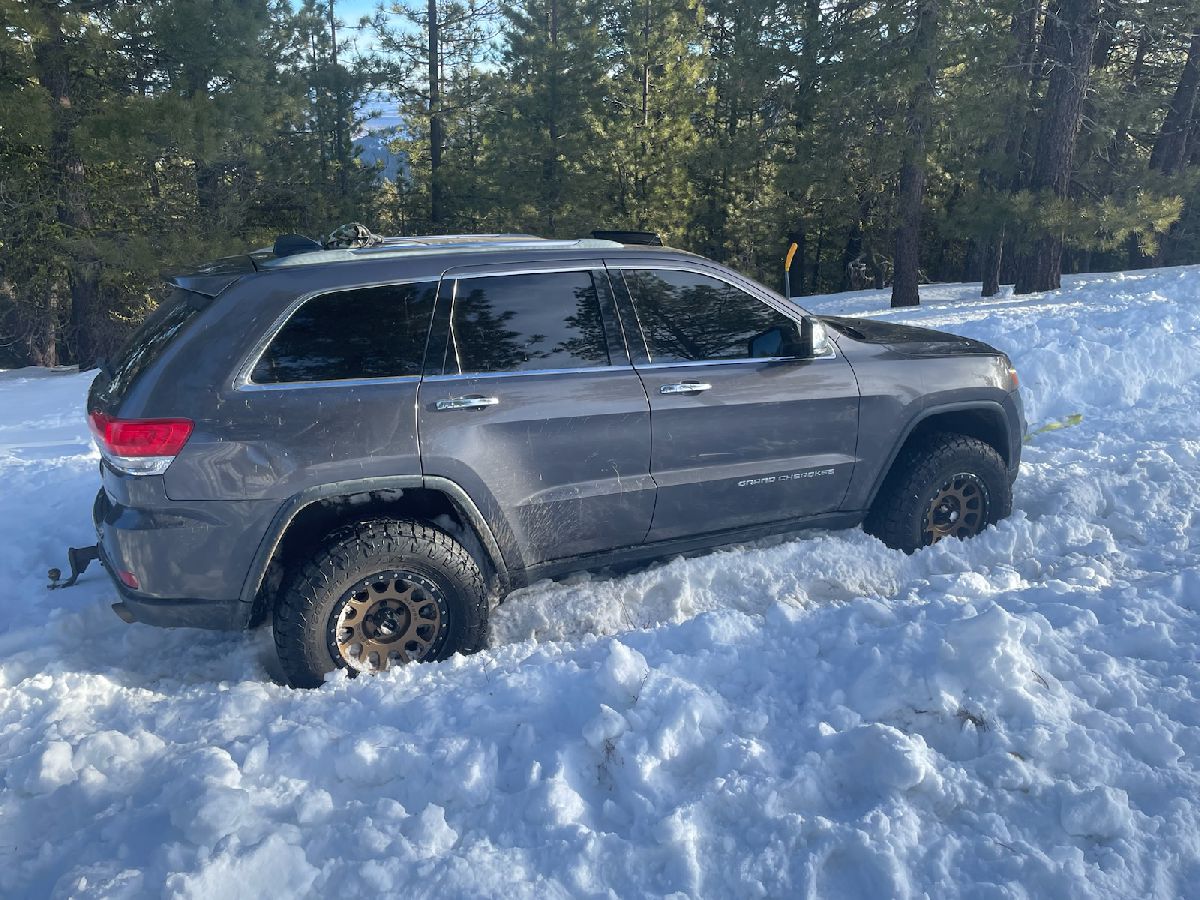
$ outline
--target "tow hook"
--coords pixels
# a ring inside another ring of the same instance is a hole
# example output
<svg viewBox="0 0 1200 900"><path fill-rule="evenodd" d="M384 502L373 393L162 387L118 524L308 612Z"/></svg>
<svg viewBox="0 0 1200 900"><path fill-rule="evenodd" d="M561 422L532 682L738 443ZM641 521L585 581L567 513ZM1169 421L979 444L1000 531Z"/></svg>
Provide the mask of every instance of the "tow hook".
<svg viewBox="0 0 1200 900"><path fill-rule="evenodd" d="M86 547L68 549L68 560L70 568L70 575L68 579L60 583L61 571L57 568L52 568L47 571L50 582L48 589L68 588L74 585L92 561L98 559L99 553L97 544Z"/></svg>

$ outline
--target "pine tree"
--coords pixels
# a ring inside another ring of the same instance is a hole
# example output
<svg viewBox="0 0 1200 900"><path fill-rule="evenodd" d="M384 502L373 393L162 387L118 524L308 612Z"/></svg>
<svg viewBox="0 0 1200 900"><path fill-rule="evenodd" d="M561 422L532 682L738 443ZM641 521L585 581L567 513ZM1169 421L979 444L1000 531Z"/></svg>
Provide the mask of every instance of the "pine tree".
<svg viewBox="0 0 1200 900"><path fill-rule="evenodd" d="M932 123L933 103L937 74L937 47L940 10L938 0L919 0L911 36L910 64L915 76L909 99L906 120L907 143L900 172L898 194L900 221L897 232L891 307L919 306L919 257L920 231L926 176L927 135Z"/></svg>
<svg viewBox="0 0 1200 900"><path fill-rule="evenodd" d="M1162 126L1155 140L1149 162L1150 167L1168 176L1175 174L1184 164L1186 156L1187 136L1196 121L1197 98L1200 94L1200 26L1194 26L1184 65Z"/></svg>
<svg viewBox="0 0 1200 900"><path fill-rule="evenodd" d="M1088 86L1093 52L1100 25L1100 0L1054 0L1047 13L1042 40L1045 48L1045 64L1049 69L1047 92L1039 116L1037 144L1029 184L1033 193L1047 199L1067 198L1076 141L1081 123L1084 100ZM1042 229L1021 261L1015 291L1020 294L1053 289L1060 286L1063 243L1063 227L1052 224Z"/></svg>
<svg viewBox="0 0 1200 900"><path fill-rule="evenodd" d="M504 9L504 41L500 78L504 86L492 121L493 135L485 145L486 160L496 179L496 201L507 227L544 233L549 236L577 235L602 222L607 198L596 177L603 141L604 96L609 84L605 63L607 46L597 3L560 0L527 0Z"/></svg>
<svg viewBox="0 0 1200 900"><path fill-rule="evenodd" d="M991 159L980 172L980 181L993 205L1003 203L1002 196L1020 189L1021 177L1019 155L1024 139L1037 47L1038 25L1042 4L1041 0L1016 0L1009 18L1009 43L1002 70L993 74L1000 87L1000 128L988 143ZM1006 231L1004 219L1000 216L981 238L984 244L981 296L989 297L998 293L1005 245Z"/></svg>
<svg viewBox="0 0 1200 900"><path fill-rule="evenodd" d="M612 199L613 224L681 237L687 224L684 218L691 198L687 164L699 141L695 120L701 108L704 62L698 48L700 13L696 0L609 0L604 22L608 40L607 68L611 76L606 91L602 138L606 164L605 182Z"/></svg>

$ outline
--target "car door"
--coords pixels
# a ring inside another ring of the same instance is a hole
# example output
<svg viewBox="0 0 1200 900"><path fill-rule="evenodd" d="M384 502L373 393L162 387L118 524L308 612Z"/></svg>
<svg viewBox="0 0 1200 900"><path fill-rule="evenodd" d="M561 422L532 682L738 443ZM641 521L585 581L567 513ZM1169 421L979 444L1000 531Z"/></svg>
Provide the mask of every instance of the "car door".
<svg viewBox="0 0 1200 900"><path fill-rule="evenodd" d="M650 476L649 404L641 382L630 363L616 320L607 274L598 260L575 265L452 268L443 275L434 329L441 334L440 345L431 338L431 355L440 346L442 362L423 378L419 398L419 427L424 474L449 478L469 493L494 528L510 566L525 566L642 543L651 522L655 487Z"/></svg>
<svg viewBox="0 0 1200 900"><path fill-rule="evenodd" d="M812 352L801 350L804 316L799 310L723 270L681 262L631 262L609 262L611 276L619 292L632 354L651 406L652 473L659 490L649 540L653 541L818 515L838 509L855 465L860 393L850 365L827 340L821 340Z"/></svg>

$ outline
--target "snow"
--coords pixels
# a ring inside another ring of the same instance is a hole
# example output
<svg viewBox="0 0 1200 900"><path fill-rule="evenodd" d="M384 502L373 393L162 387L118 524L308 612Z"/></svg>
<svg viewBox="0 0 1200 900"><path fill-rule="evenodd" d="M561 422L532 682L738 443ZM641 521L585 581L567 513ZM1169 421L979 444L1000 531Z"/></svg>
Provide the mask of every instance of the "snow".
<svg viewBox="0 0 1200 900"><path fill-rule="evenodd" d="M623 577L583 576L519 591L495 615L490 649L477 655L353 680L340 675L310 693L279 686L269 631L238 635L126 626L109 611L115 590L94 570L71 590L46 592L44 570L63 563L65 546L90 544L97 457L80 415L89 375L26 369L0 374L0 896L217 897L392 894L493 896L1200 897L1200 529L1200 267L1067 278L1061 292L978 300L977 285L927 285L921 309L889 312L882 292L805 299L807 308L946 328L991 342L1009 353L1020 372L1032 432L1010 519L968 543L943 543L906 558L858 531L824 532L667 562Z"/></svg>

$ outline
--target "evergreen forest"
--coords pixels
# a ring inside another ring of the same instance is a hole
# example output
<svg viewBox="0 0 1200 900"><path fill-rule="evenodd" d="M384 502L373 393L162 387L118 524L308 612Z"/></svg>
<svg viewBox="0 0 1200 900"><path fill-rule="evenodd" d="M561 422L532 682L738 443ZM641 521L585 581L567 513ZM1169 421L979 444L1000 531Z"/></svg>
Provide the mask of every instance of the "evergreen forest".
<svg viewBox="0 0 1200 900"><path fill-rule="evenodd" d="M712 257L781 290L784 253L797 244L789 285L794 295L890 286L893 306L917 304L919 283L978 280L986 297L1011 284L1017 294L1054 289L1064 273L1200 263L1200 0L389 0L373 8L330 0L0 0L0 366L92 364L113 351L159 297L163 272L269 244L282 232L320 237L353 220L384 234L520 232L550 237L585 237L598 228L655 230L667 244ZM368 134L381 139L394 171L363 149ZM389 110L398 125L381 131L374 115Z"/></svg>

